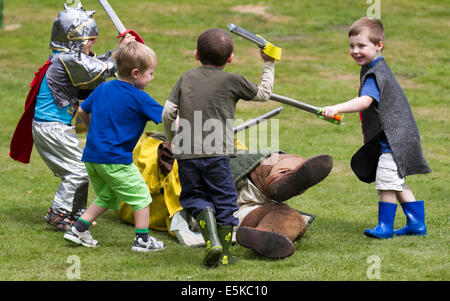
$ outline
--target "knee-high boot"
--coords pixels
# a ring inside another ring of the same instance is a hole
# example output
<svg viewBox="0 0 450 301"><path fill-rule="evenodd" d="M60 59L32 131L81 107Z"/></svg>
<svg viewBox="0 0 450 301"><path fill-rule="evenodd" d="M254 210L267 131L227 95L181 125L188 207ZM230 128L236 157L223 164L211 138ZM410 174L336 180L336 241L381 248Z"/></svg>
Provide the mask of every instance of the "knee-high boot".
<svg viewBox="0 0 450 301"><path fill-rule="evenodd" d="M204 258L202 264L208 267L216 267L223 252L222 247L218 234L216 221L213 210L209 207L198 214L196 218L206 245L206 248Z"/></svg>
<svg viewBox="0 0 450 301"><path fill-rule="evenodd" d="M244 219L236 232L236 239L239 244L243 246L251 249L255 252L266 257L275 259L287 257L293 254L295 251L294 241L303 235L306 229L306 223L300 213L286 204L282 203L264 205L250 212Z"/></svg>
<svg viewBox="0 0 450 301"><path fill-rule="evenodd" d="M378 224L375 228L371 229L366 229L364 232L365 235L369 237L383 239L392 238L394 234L394 230L393 228L395 217L397 206L397 204L390 203L386 202L379 202L379 210L378 214L379 218Z"/></svg>
<svg viewBox="0 0 450 301"><path fill-rule="evenodd" d="M427 229L425 224L425 220L424 201L416 201L412 202L409 202L401 204L402 208L407 220L406 226L398 230L394 230L394 235L400 236L403 235L426 235Z"/></svg>
<svg viewBox="0 0 450 301"><path fill-rule="evenodd" d="M231 255L230 248L232 244L233 226L234 225L223 225L217 224L217 227L219 239L222 246L222 251L223 249L222 255L220 256L218 264L221 265L228 265L236 263L238 261L237 258Z"/></svg>

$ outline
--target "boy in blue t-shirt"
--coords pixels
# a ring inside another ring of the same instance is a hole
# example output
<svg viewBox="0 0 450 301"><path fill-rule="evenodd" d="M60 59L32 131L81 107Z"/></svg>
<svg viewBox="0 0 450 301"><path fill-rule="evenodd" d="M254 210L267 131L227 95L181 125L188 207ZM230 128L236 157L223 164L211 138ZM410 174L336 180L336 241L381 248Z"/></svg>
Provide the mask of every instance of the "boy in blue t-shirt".
<svg viewBox="0 0 450 301"><path fill-rule="evenodd" d="M78 110L80 117L89 127L86 144L82 159L85 163L92 185L97 196L94 202L66 233L64 238L75 243L90 247L96 247L100 244L93 239L88 230L93 221L108 209L119 210L121 200L132 206L134 211L136 234L132 250L142 252L164 249L164 243L148 235L149 215L149 205L152 200L147 186L138 169L133 163L132 152L148 121L151 120L158 125L161 121L162 106L146 93L142 91L154 77L154 71L157 65L157 58L153 50L141 43L134 41L120 47L113 57L116 61L119 76L117 80L106 82L97 87L87 99L83 102Z"/></svg>
<svg viewBox="0 0 450 301"><path fill-rule="evenodd" d="M398 235L425 235L427 230L425 223L424 201L416 201L414 194L405 183L405 177L410 175L427 173L431 171L423 155L420 140L420 136L407 98L381 54L384 44L384 29L382 23L378 20L365 17L356 21L349 30L350 54L361 68L361 87L358 97L343 103L332 106L325 107L322 114L327 118L331 118L338 113L360 112L365 145L352 157L352 168L362 181L369 183L375 180L377 189L380 196L378 225L372 229L365 229L364 234L369 237L386 239ZM407 225L398 231L393 228L398 199L407 218ZM378 160L374 160L373 156L378 156Z"/></svg>

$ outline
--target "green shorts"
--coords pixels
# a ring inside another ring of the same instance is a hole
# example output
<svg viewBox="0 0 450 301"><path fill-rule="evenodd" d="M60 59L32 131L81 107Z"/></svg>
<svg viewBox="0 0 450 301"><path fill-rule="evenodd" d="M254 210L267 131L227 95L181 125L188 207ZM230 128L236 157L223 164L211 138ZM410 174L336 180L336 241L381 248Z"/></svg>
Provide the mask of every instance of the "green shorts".
<svg viewBox="0 0 450 301"><path fill-rule="evenodd" d="M148 206L152 200L149 190L137 167L133 164L101 164L84 162L89 176L90 181L96 194L95 204L103 208L118 210L122 200L131 206L134 211L140 210Z"/></svg>

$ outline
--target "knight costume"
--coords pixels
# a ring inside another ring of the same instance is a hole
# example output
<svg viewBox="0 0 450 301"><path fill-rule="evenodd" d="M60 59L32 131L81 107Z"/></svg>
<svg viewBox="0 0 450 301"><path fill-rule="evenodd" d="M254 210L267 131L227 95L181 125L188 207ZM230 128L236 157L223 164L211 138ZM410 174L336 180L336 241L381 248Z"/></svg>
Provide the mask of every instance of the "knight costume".
<svg viewBox="0 0 450 301"><path fill-rule="evenodd" d="M11 158L23 163L29 163L32 150L34 144L41 157L55 175L61 179L61 183L55 195L52 206L48 211L44 219L59 230L67 230L72 222L82 214L86 207L89 179L84 165L81 161L82 151L74 127L71 123L79 104L79 100L84 98L97 86L107 78L115 74L116 68L115 64L111 57L111 51L99 57L92 53L87 54L86 46L89 40L97 39L98 33L97 25L93 17L96 11L85 11L79 1L76 6L70 7L64 4L64 10L60 12L53 24L50 47L54 51L44 66L37 71L25 104L25 110L17 126L10 145L10 154Z"/></svg>

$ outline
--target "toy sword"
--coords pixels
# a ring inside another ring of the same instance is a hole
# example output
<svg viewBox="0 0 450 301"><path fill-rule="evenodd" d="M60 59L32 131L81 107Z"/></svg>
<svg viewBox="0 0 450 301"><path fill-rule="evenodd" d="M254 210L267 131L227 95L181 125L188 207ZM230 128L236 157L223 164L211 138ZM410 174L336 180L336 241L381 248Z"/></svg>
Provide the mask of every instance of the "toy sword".
<svg viewBox="0 0 450 301"><path fill-rule="evenodd" d="M323 110L323 108L313 106L299 101L291 98L279 95L273 93L270 97L270 100L276 101L285 104L289 105L314 114L318 117L333 123L339 125L343 117L342 115L334 115L333 119L327 119L323 116L321 114Z"/></svg>
<svg viewBox="0 0 450 301"><path fill-rule="evenodd" d="M258 35L252 33L234 24L230 23L229 25L228 23L228 29L229 31L238 35L254 43L267 55L271 57L276 60L280 60L281 59L281 55L282 49L273 45L273 44L269 42L262 37Z"/></svg>
<svg viewBox="0 0 450 301"><path fill-rule="evenodd" d="M100 4L103 8L113 23L117 30L118 30L119 34L118 38L123 37L128 34L135 36L136 40L137 41L143 43L141 44L145 44L143 40L135 31L131 30L127 30L107 0L98 0Z"/></svg>
<svg viewBox="0 0 450 301"><path fill-rule="evenodd" d="M234 128L234 133L236 133L246 129L250 127L273 117L277 115L282 111L282 107L280 107L278 108L273 110L265 114L248 121Z"/></svg>

